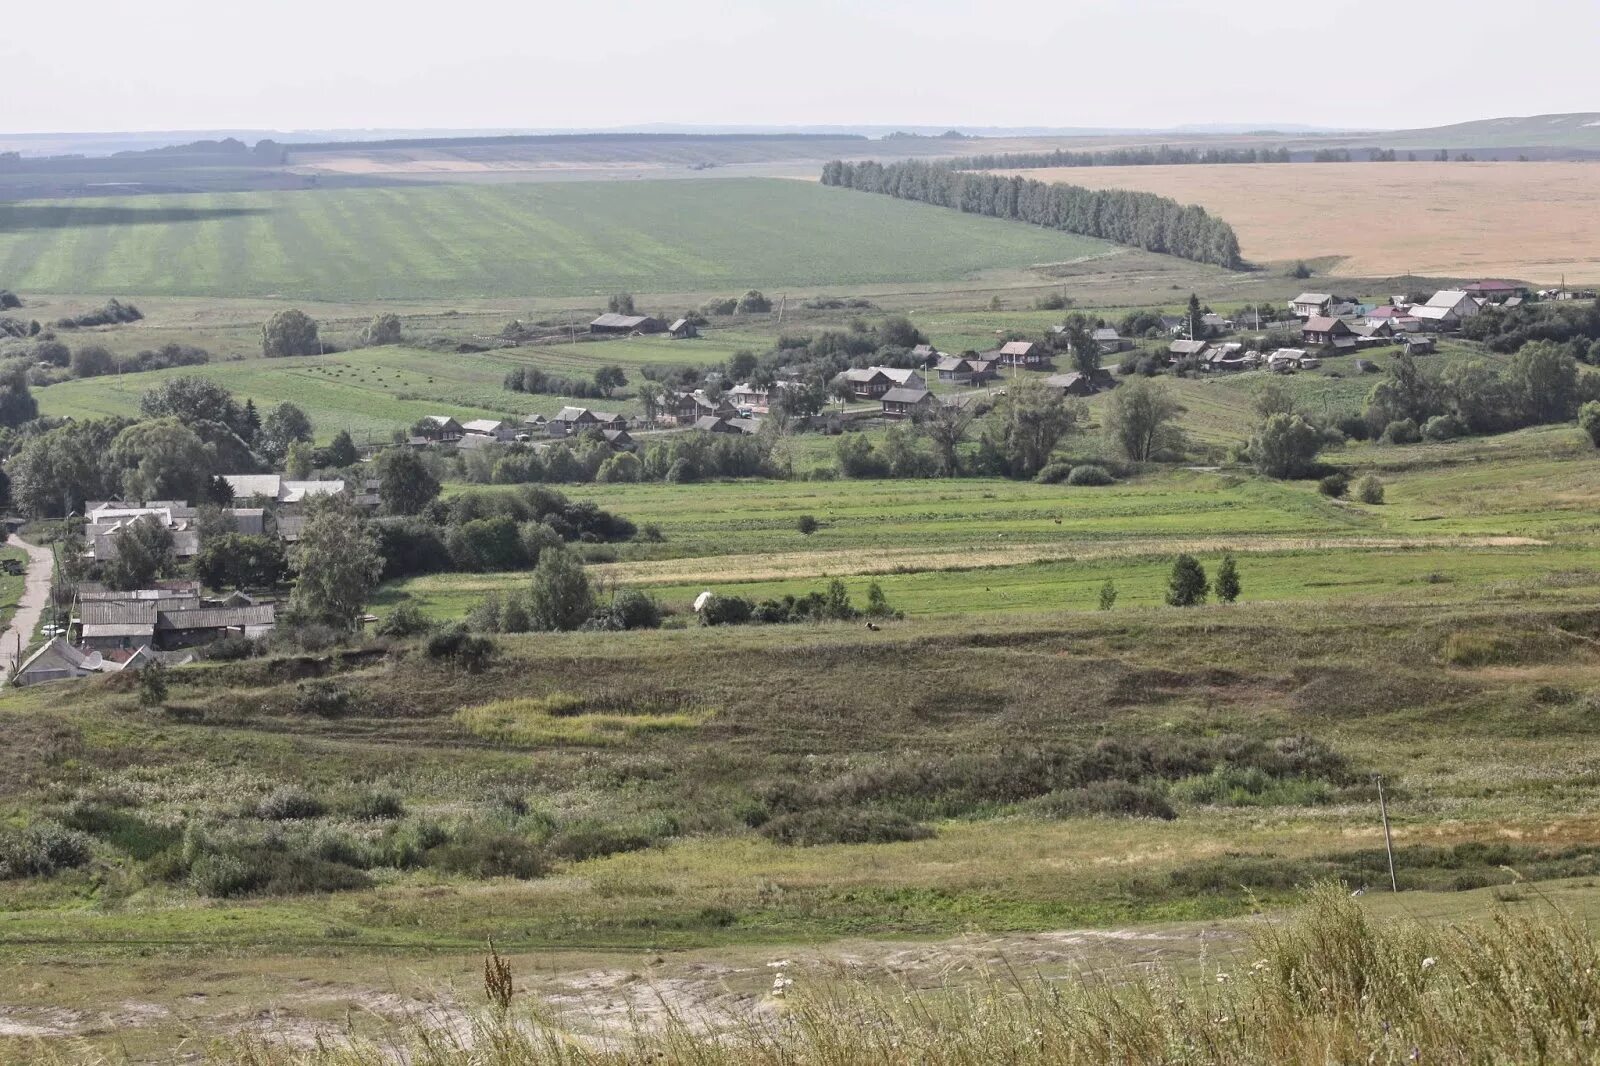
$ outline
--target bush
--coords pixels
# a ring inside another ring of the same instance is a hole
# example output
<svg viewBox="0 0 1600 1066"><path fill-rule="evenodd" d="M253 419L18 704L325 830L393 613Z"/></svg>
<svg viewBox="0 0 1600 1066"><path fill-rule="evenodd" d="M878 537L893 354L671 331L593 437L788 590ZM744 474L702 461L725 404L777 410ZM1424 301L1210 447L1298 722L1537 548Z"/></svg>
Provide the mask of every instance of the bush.
<svg viewBox="0 0 1600 1066"><path fill-rule="evenodd" d="M662 614L660 605L648 594L636 589L620 589L615 594L611 604L599 610L585 625L585 629L605 631L617 631L660 628Z"/></svg>
<svg viewBox="0 0 1600 1066"><path fill-rule="evenodd" d="M1161 789L1124 781L1109 780L1092 782L1084 787L1054 791L1041 796L1030 804L1032 810L1046 817L1057 818L1092 816L1138 817L1171 820L1177 816Z"/></svg>
<svg viewBox="0 0 1600 1066"><path fill-rule="evenodd" d="M351 693L331 680L318 678L299 682L294 692L291 705L293 713L328 718L340 717L350 709L352 702Z"/></svg>
<svg viewBox="0 0 1600 1066"><path fill-rule="evenodd" d="M1447 441L1461 435L1462 429L1460 423L1452 416L1447 414L1435 416L1427 420L1421 431L1423 437L1431 441Z"/></svg>
<svg viewBox="0 0 1600 1066"><path fill-rule="evenodd" d="M1072 464L1066 461L1056 460L1045 465L1034 477L1035 483L1046 484L1057 484L1066 480L1073 472Z"/></svg>
<svg viewBox="0 0 1600 1066"><path fill-rule="evenodd" d="M240 633L218 639L204 646L203 653L205 659L211 661L239 661L253 657L259 649L257 641Z"/></svg>
<svg viewBox="0 0 1600 1066"><path fill-rule="evenodd" d="M54 823L42 822L0 836L0 880L48 876L63 870L81 867L88 863L92 855L92 840L85 834Z"/></svg>
<svg viewBox="0 0 1600 1066"><path fill-rule="evenodd" d="M1360 480L1356 486L1356 495L1360 502L1371 505L1382 505L1385 500L1385 490L1384 483L1374 475L1368 475Z"/></svg>
<svg viewBox="0 0 1600 1066"><path fill-rule="evenodd" d="M549 871L549 863L542 848L534 841L515 833L502 830L473 829L450 841L431 849L427 855L427 864L442 870L475 878L506 877L528 880L543 876Z"/></svg>
<svg viewBox="0 0 1600 1066"><path fill-rule="evenodd" d="M1172 795L1182 801L1200 805L1241 807L1250 806L1312 806L1326 804L1333 799L1333 788L1327 781L1300 777L1272 777L1260 768L1218 767L1210 773L1183 779L1173 785Z"/></svg>
<svg viewBox="0 0 1600 1066"><path fill-rule="evenodd" d="M1380 443L1395 445L1402 445L1418 443L1421 439L1420 432L1415 421L1408 419L1393 421L1387 424L1380 438Z"/></svg>
<svg viewBox="0 0 1600 1066"><path fill-rule="evenodd" d="M425 634L431 631L433 627L431 620L413 603L405 602L399 605L385 618L379 622L374 631L379 636L401 638Z"/></svg>
<svg viewBox="0 0 1600 1066"><path fill-rule="evenodd" d="M1095 487L1113 484L1115 479L1102 467L1092 464L1085 464L1074 467L1065 482L1071 486L1078 486Z"/></svg>
<svg viewBox="0 0 1600 1066"><path fill-rule="evenodd" d="M1346 497L1351 481L1350 475L1342 471L1338 471L1322 478L1318 483L1318 491L1323 495L1334 499Z"/></svg>
<svg viewBox="0 0 1600 1066"><path fill-rule="evenodd" d="M1578 414L1578 425L1587 436L1595 447L1600 448L1600 401L1592 400L1581 405Z"/></svg>
<svg viewBox="0 0 1600 1066"><path fill-rule="evenodd" d="M496 647L492 639L470 633L466 627L458 623L430 637L426 645L426 654L432 660L445 662L469 672L475 672L483 668L492 657Z"/></svg>
<svg viewBox="0 0 1600 1066"><path fill-rule="evenodd" d="M607 823L594 819L583 819L566 826L549 841L548 847L551 854L572 861L580 861L649 848L677 831L676 825L664 823L659 825Z"/></svg>
<svg viewBox="0 0 1600 1066"><path fill-rule="evenodd" d="M727 596L714 594L702 607L699 613L700 624L707 626L744 624L750 621L755 611L755 604L747 598L736 596Z"/></svg>
<svg viewBox="0 0 1600 1066"><path fill-rule="evenodd" d="M296 786L282 786L256 803L255 815L263 820L280 821L311 819L321 817L326 811L326 806L320 799L304 789Z"/></svg>
<svg viewBox="0 0 1600 1066"><path fill-rule="evenodd" d="M346 809L352 817L366 821L389 820L403 817L405 810L401 798L395 793L385 790L368 790L357 794L349 800Z"/></svg>
<svg viewBox="0 0 1600 1066"><path fill-rule="evenodd" d="M796 528L799 533L808 536L816 532L820 525L817 519L812 515L806 514L800 516L796 521Z"/></svg>
<svg viewBox="0 0 1600 1066"><path fill-rule="evenodd" d="M814 846L828 844L890 843L927 839L934 835L931 829L912 820L902 813L876 808L822 808L781 814L764 823L758 832L776 843L793 846Z"/></svg>

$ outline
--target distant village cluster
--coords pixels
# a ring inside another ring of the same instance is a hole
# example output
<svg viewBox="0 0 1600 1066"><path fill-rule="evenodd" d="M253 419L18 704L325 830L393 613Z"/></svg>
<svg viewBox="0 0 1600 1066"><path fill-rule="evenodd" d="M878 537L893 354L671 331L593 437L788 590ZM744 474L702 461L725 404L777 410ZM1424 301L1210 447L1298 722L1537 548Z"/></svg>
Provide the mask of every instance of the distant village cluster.
<svg viewBox="0 0 1600 1066"><path fill-rule="evenodd" d="M233 635L255 639L272 632L277 620L275 603L258 601L239 590L217 598L206 597L198 580L160 580L145 589L117 590L94 582L80 582L62 620L46 629L52 638L20 665L12 683L20 685L140 668L153 661L174 665L192 661L192 650ZM217 509L220 518L240 535L273 537L287 545L298 541L305 523L304 505L317 497L344 496L356 507L373 513L379 506L377 481L294 480L275 474L224 475L236 504ZM137 525L151 523L170 534L173 554L179 561L191 561L201 550L200 510L187 500L159 500L138 502L90 501L84 509L83 538L88 562L115 562Z"/></svg>

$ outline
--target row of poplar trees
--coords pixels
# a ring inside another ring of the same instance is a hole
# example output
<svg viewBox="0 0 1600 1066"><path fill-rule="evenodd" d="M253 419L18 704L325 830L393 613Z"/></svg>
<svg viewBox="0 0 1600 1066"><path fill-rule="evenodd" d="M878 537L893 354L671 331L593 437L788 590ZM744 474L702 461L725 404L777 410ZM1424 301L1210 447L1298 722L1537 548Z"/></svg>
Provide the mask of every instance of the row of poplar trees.
<svg viewBox="0 0 1600 1066"><path fill-rule="evenodd" d="M1093 190L1071 185L956 170L948 164L909 161L892 163L831 161L823 167L822 183L953 208L962 211L1021 221L1233 269L1242 266L1237 237L1230 225L1195 205L1185 206L1170 198L1149 193L1123 190Z"/></svg>

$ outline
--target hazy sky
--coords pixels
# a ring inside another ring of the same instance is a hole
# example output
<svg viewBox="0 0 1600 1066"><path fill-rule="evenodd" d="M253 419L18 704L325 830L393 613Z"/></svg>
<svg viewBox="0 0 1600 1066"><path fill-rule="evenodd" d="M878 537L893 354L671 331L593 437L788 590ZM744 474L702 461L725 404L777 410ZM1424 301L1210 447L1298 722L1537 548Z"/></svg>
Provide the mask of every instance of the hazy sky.
<svg viewBox="0 0 1600 1066"><path fill-rule="evenodd" d="M1324 5L1263 0L972 0L635 0L445 0L262 0L248 4L201 0L15 0L0 21L0 132L243 128L600 127L646 123L1154 126L1225 121L1406 128L1501 115L1600 110L1600 78L1594 58L1600 23L1598 0L1348 0Z"/></svg>

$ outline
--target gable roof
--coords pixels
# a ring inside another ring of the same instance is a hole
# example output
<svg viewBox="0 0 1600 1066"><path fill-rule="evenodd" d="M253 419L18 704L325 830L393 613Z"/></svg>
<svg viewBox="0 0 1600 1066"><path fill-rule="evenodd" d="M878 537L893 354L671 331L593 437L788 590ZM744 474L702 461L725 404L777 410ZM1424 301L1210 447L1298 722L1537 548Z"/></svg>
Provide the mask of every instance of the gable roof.
<svg viewBox="0 0 1600 1066"><path fill-rule="evenodd" d="M905 403L914 404L923 402L933 395L928 389L905 387L896 387L885 392L881 398L884 403Z"/></svg>
<svg viewBox="0 0 1600 1066"><path fill-rule="evenodd" d="M599 316L590 323L591 327L596 327L616 329L633 329L649 321L649 316L639 315L626 315L615 313L607 313Z"/></svg>
<svg viewBox="0 0 1600 1066"><path fill-rule="evenodd" d="M669 331L674 332L681 330L690 325L689 321L685 318L680 318L673 321L669 327Z"/></svg>
<svg viewBox="0 0 1600 1066"><path fill-rule="evenodd" d="M552 421L567 422L581 421L595 418L594 414L588 408L569 406L565 406L551 419Z"/></svg>
<svg viewBox="0 0 1600 1066"><path fill-rule="evenodd" d="M1011 341L1002 345L998 350L1001 355L1012 356L1025 356L1032 353L1036 346L1036 342L1024 341Z"/></svg>
<svg viewBox="0 0 1600 1066"><path fill-rule="evenodd" d="M1342 319L1325 316L1312 316L1305 321L1302 328L1302 332L1336 332L1343 331L1348 332L1349 328Z"/></svg>
<svg viewBox="0 0 1600 1066"><path fill-rule="evenodd" d="M1316 304L1325 304L1331 302L1333 298L1332 294L1318 293L1309 293L1302 293L1291 301L1294 304L1301 304L1305 303Z"/></svg>
<svg viewBox="0 0 1600 1066"><path fill-rule="evenodd" d="M1455 308L1464 301L1471 300L1471 296L1463 290L1442 290L1437 292L1427 302L1426 307L1449 309Z"/></svg>
<svg viewBox="0 0 1600 1066"><path fill-rule="evenodd" d="M275 624L275 604L263 604L254 606L202 608L186 610L171 610L163 606L156 617L156 628L166 630L206 629L271 625Z"/></svg>
<svg viewBox="0 0 1600 1066"><path fill-rule="evenodd" d="M1169 353L1176 355L1192 355L1201 353L1209 347L1209 342L1202 340L1176 340L1169 345Z"/></svg>
<svg viewBox="0 0 1600 1066"><path fill-rule="evenodd" d="M914 379L921 381L921 376L916 370L880 367L882 373L892 381L900 385L906 385Z"/></svg>
<svg viewBox="0 0 1600 1066"><path fill-rule="evenodd" d="M469 432L484 434L492 434L504 428L505 424L502 420L492 419L476 419L462 424L464 429Z"/></svg>

